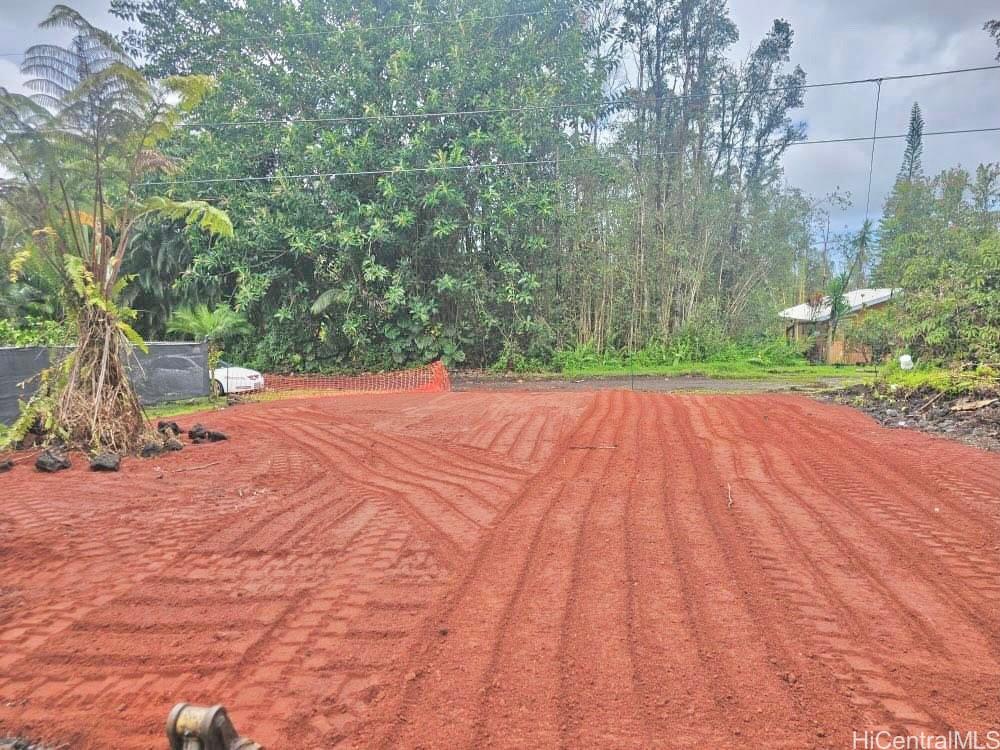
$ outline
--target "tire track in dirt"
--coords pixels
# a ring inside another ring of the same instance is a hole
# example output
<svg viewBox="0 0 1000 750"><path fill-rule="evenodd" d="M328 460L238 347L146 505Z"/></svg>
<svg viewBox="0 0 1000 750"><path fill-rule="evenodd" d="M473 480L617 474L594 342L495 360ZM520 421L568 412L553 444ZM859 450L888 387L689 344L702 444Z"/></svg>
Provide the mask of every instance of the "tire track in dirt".
<svg viewBox="0 0 1000 750"><path fill-rule="evenodd" d="M739 433L740 428L732 415L741 414L746 421L754 419L744 403L734 404L725 426L713 426L705 422L715 444L725 447L734 477L739 479L772 510L772 517L784 530L787 541L803 550L824 550L834 562L824 564L829 572L821 570L811 561L818 574L830 582L841 569L855 569L840 586L845 590L835 595L843 601L852 594L857 599L857 577L863 577L875 591L865 591L862 602L869 604L867 610L855 614L854 621L878 625L887 619L902 618L898 626L912 630L907 639L930 648L941 648L941 636L931 620L939 620L948 614L938 609L924 613L929 603L912 604L885 581L880 571L891 569L893 560L883 555L872 562L867 561L870 554L838 530L833 518L810 503L797 483L801 485L801 475L789 470L787 452L758 446L748 441L739 443L729 436ZM791 505L772 502L767 491L775 483L781 491L781 496L795 500ZM803 541L793 529L802 527ZM827 495L821 488L809 494Z"/></svg>
<svg viewBox="0 0 1000 750"><path fill-rule="evenodd" d="M758 569L728 518L721 517L720 510L726 508L726 491L705 445L691 430L689 401L673 396L652 396L650 407L657 410L659 431L664 451L662 460L670 468L670 483L663 501L675 567L679 572L685 607L693 632L696 651L702 667L697 676L708 679L715 702L730 735L728 743L754 742L772 747L806 747L816 735L803 725L803 710L789 673L796 660L785 645L770 613L764 609ZM784 727L780 738L763 732L758 718L763 713Z"/></svg>
<svg viewBox="0 0 1000 750"><path fill-rule="evenodd" d="M320 436L325 445L337 445L351 451L358 461L383 480L397 481L429 493L468 522L480 527L491 521L496 509L488 497L489 491L471 491L470 486L476 483L458 481L451 472L444 470L435 473L434 469L426 466L411 452L395 450L389 441L365 441L346 431L337 429L325 430L312 426L310 434Z"/></svg>
<svg viewBox="0 0 1000 750"><path fill-rule="evenodd" d="M1000 521L997 517L997 505L1000 501L1000 493L994 493L992 508L984 512L955 495L956 484L963 485L965 481L957 477L950 481L941 477L949 475L946 469L935 468L947 462L947 456L957 447L941 438L921 437L934 442L942 454L938 461L916 460L909 458L910 452L897 446L885 445L886 450L877 451L881 443L858 431L853 434L862 461L871 464L871 457L877 453L881 456L877 464L886 483L892 482L893 488L908 488L912 504L921 509L925 518L965 536L976 534L980 540L995 540L1000 532ZM814 424L816 439L838 439L821 420ZM984 486L1000 482L1000 476L994 475L990 478L980 477L982 484L973 496L988 496ZM942 509L949 511L941 515L934 515ZM887 432L891 436L899 436L898 432Z"/></svg>
<svg viewBox="0 0 1000 750"><path fill-rule="evenodd" d="M574 539L568 595L562 617L556 657L559 665L560 744L564 747L650 747L638 687L634 623L630 604L633 583L627 513L638 467L643 410L640 397L624 392L618 434L612 447L600 446L588 450L608 451L612 460L620 449L623 456L616 461L609 460L609 469L583 511Z"/></svg>
<svg viewBox="0 0 1000 750"><path fill-rule="evenodd" d="M857 430L859 439L865 442L873 454L889 453L888 460L892 460L898 455L902 460L898 461L906 466L905 475L915 474L932 480L937 491L946 498L946 502L955 501L958 511L971 506L988 519L990 527L1000 525L1000 492L988 489L1000 486L1000 469L987 460L987 454L939 437L907 430L883 429ZM926 461L927 451L932 450L938 460ZM851 409L848 413L854 420L860 417ZM868 425L878 425L873 419Z"/></svg>
<svg viewBox="0 0 1000 750"><path fill-rule="evenodd" d="M421 451L414 450L406 443L383 438L373 440L356 432L339 427L335 430L327 430L333 440L343 436L367 456L377 455L380 463L397 470L421 483L425 487L440 484L454 489L461 493L469 493L472 488L479 487L471 493L474 499L486 508L472 508L464 514L478 524L489 523L495 513L497 494L508 495L520 485L526 477L520 472L508 477L506 482L490 480L475 476L474 470L460 470L444 460L433 464ZM409 450L408 463L402 464L395 456L405 450ZM388 449L384 452L375 449L378 448Z"/></svg>
<svg viewBox="0 0 1000 750"><path fill-rule="evenodd" d="M625 532L625 558L627 569L626 617L633 670L632 681L643 718L643 747L656 748L695 747L724 747L730 740L727 725L708 680L698 678L706 672L695 647L697 623L692 620L679 571L674 562L676 551L670 543L667 489L671 481L659 441L659 417L656 410L643 405L639 424L639 471L632 479L623 509Z"/></svg>
<svg viewBox="0 0 1000 750"><path fill-rule="evenodd" d="M884 440L874 440L868 435L860 433L852 434L855 449L859 451L859 459L869 466L882 469L876 476L892 491L906 491L905 496L912 500L909 504L926 520L978 541L995 541L1000 533L1000 521L996 514L1000 493L989 493L986 488L997 485L1000 480L1000 470L988 473L969 466L962 471L972 476L978 475L980 484L975 496L992 496L992 507L985 512L969 505L968 498L955 497L955 484L935 478L935 474L949 476L946 466L950 457L959 446L943 439L924 435L918 436L936 451L936 460L906 458L910 453L900 439L902 432L889 430L878 430ZM829 427L819 424L817 437L833 437ZM794 414L801 424L808 416L797 410ZM890 437L895 438L896 444L883 442ZM959 484L966 484L965 479L959 479ZM872 458L877 455L881 457L876 461ZM942 509L950 512L939 514Z"/></svg>
<svg viewBox="0 0 1000 750"><path fill-rule="evenodd" d="M491 485L497 490L505 491L513 474L524 479L531 473L506 463L488 461L488 454L480 454L470 460L469 456L456 454L454 447L393 434L340 420L332 421L321 412L309 410L301 413L306 416L334 427L351 432L356 437L380 445L393 445L397 451L406 450L417 463L433 470L446 465L452 475Z"/></svg>
<svg viewBox="0 0 1000 750"><path fill-rule="evenodd" d="M942 580L940 573L927 566L938 557L933 549L916 551L912 545L901 544L898 540L915 537L910 527L896 533L877 517L869 518L859 506L848 501L850 490L837 491L837 482L817 481L812 467L800 460L800 453L818 449L797 426L790 441L798 450L785 452L786 457L813 490L812 495L827 501L820 507L799 493L795 507L806 508L816 518L825 519L825 533L841 540L845 558L857 567L870 557L875 570L893 574L890 579L875 572L874 576L885 579L882 589L895 598L897 603L873 609L868 598L854 587L854 609L881 629L903 612L921 612L934 629L930 638L903 638L903 650L910 653L908 663L933 664L937 670L958 656L953 647L958 644L970 654L967 669L978 669L986 653L995 666L995 626L965 605L953 579ZM890 629L876 639L834 638L833 645L848 663L838 676L850 688L855 704L880 706L884 713L877 717L879 726L903 727L914 732L940 731L951 726L941 701L926 693L926 688L915 688L922 680L901 681L900 661L895 649L901 646ZM739 408L744 429L751 429L767 445L776 445L767 433L789 437L791 419L774 425L749 411L745 401ZM826 476L850 473L854 467L849 463L839 466L828 457ZM856 453L835 446L828 456L856 457ZM954 682L951 676L936 674L935 682ZM770 479L781 474L771 466L765 475ZM775 557L775 565L785 566L785 556ZM828 566L833 573L843 570L843 565ZM893 502L903 501L907 494L896 494ZM891 652L883 644L893 644Z"/></svg>
<svg viewBox="0 0 1000 750"><path fill-rule="evenodd" d="M481 524L454 500L436 489L424 479L408 470L396 473L393 477L377 471L368 471L362 456L353 453L345 447L344 442L332 439L322 430L312 427L303 427L301 433L311 439L319 452L328 461L342 467L341 471L354 482L388 493L390 497L399 499L427 524L435 529L437 533L458 556L453 560L456 564L477 538Z"/></svg>
<svg viewBox="0 0 1000 750"><path fill-rule="evenodd" d="M879 465L864 455L863 448L852 447L844 436L835 437L836 455L849 455L864 467L865 482L854 478L858 470L836 470L829 462L816 460L814 452L830 442L819 442L803 424L799 414L791 412L781 427L795 436L807 450L797 459L818 486L839 490L829 496L840 506L849 509L853 519L863 522L870 531L868 541L878 540L875 549L883 547L908 560L908 570L918 574L937 591L942 601L957 609L993 643L993 655L1000 653L1000 634L996 626L1000 596L1000 560L970 555L968 550L981 548L983 542L979 529L970 525L963 538L943 530L932 510L928 511L912 497L920 492L889 473L879 470ZM988 603L988 613L981 612L984 601ZM941 569L947 571L947 578L942 580ZM961 580L966 586L959 588L954 585Z"/></svg>
<svg viewBox="0 0 1000 750"><path fill-rule="evenodd" d="M531 746L552 745L569 746L570 679L565 648L568 612L573 608L574 581L579 582L583 531L594 502L606 489L614 453L624 432L625 418L619 415L626 406L623 394L615 393L607 397L609 417L600 422L587 443L570 443L566 448L584 454L572 475L559 473L559 493L539 524L515 586L504 609L485 672L478 685L481 698L473 742L479 747L502 742ZM526 699L522 687L525 678L535 686L543 699Z"/></svg>
<svg viewBox="0 0 1000 750"><path fill-rule="evenodd" d="M0 734L25 733L79 749L158 746L166 710L177 700L226 703L242 731L269 746L305 749L364 747L849 747L852 730L986 730L1000 712L1000 522L1000 460L965 448L878 427L852 412L787 397L670 396L606 391L569 400L516 394L328 398L235 407L210 417L232 440L150 462L128 462L120 476L94 477L77 469L43 480L19 471L0 479L0 562ZM183 468L218 462L213 471L171 474L168 460ZM484 436L492 451L471 445Z"/></svg>
<svg viewBox="0 0 1000 750"><path fill-rule="evenodd" d="M197 583L198 566L205 565L204 547L193 544L185 549L156 575L144 579L140 585L98 603L93 615L77 620L73 626L47 641L17 666L17 672L30 674L73 664L75 679L49 682L41 689L33 689L32 712L24 711L21 721L30 723L41 712L56 710L61 714L79 710L105 715L120 714L119 730L132 731L143 728L148 732L143 747L158 733L163 711L181 694L191 697L191 686L205 681L192 668L220 674L236 668L262 638L266 639L298 599L286 589L281 596L242 595L255 588L242 578L229 581L238 599L215 588L226 581L213 575L214 596L207 599ZM284 567L299 588L309 569L304 565L286 564L287 554L266 555L278 538L289 544L317 541L308 537L319 532L325 535L360 506L356 502L332 520L319 519L318 512L325 503L326 486L319 484L291 507L259 518L254 514L240 519L226 545L227 552L215 555L230 560L248 556L255 561L277 560L276 573ZM140 680L146 695L162 704L131 726L120 706L136 709L130 697ZM251 618L242 628L225 604ZM266 568L261 571L269 587L282 578ZM194 577L170 579L172 569L192 571ZM160 654L152 663L149 653ZM148 676L152 667L157 677Z"/></svg>
<svg viewBox="0 0 1000 750"><path fill-rule="evenodd" d="M313 445L313 441L303 439L279 426L274 430L287 439L295 442L306 452L311 454L319 461L335 464L343 475L356 484L387 492L397 500L411 522L419 529L422 536L432 543L435 553L444 564L451 568L461 565L464 553L458 541L446 531L440 520L434 520L403 493L400 492L401 483L396 483L381 481L366 474L355 467L355 458L344 450L322 440L323 447L319 448ZM336 456L346 456L347 461L335 462Z"/></svg>
<svg viewBox="0 0 1000 750"><path fill-rule="evenodd" d="M565 449L576 435L581 443L589 442L611 415L609 398L595 395L578 421L536 477L529 481L517 498L496 519L493 532L479 548L463 576L435 614L430 617L412 658L404 668L407 676L393 693L384 697L375 720L359 735L359 745L369 747L417 746L423 742L470 747L484 719L481 710L500 643L509 627L513 603L524 587L531 561L538 555L540 533L560 498L566 478L574 476L584 463L586 452Z"/></svg>
<svg viewBox="0 0 1000 750"><path fill-rule="evenodd" d="M778 597L787 602L800 629L799 636L808 642L820 663L825 664L829 678L843 686L843 693L858 710L854 720L840 724L841 732L848 726L869 727L922 723L922 732L942 728L941 718L926 706L907 701L904 689L891 678L892 665L881 659L875 649L859 647L890 638L923 645L945 660L941 636L925 618L884 582L874 568L863 563L856 548L841 536L823 514L811 508L801 492L795 489L796 474L785 478L765 449L753 447L750 442L731 442L719 464L730 464L740 503L734 514ZM711 432L717 452L729 442L730 429ZM754 471L752 457L741 455L740 451L757 451L761 472ZM851 741L850 735L845 733L843 742Z"/></svg>

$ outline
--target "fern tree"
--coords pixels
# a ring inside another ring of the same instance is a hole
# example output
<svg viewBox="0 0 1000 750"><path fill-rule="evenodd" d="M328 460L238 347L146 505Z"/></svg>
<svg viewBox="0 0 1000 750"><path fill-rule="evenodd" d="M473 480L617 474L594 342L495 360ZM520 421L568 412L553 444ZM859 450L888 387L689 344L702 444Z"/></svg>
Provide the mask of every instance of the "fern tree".
<svg viewBox="0 0 1000 750"><path fill-rule="evenodd" d="M30 253L59 279L63 308L77 331L74 352L42 376L44 387L10 434L14 437L40 417L52 436L73 447L129 452L137 447L145 430L145 421L126 368L130 346L145 346L130 324L134 314L118 301L127 280L119 271L132 234L148 222L179 219L215 235L232 236L232 224L223 212L201 201L178 202L145 193L145 183L176 167L157 147L210 88L210 80L203 77L171 78L161 84L147 81L110 34L91 25L74 9L58 4L40 26L44 28L70 28L74 35L68 46L36 45L28 49L21 67L32 95L24 96L0 89L0 164L9 176L0 180L0 198L23 226L21 253Z"/></svg>

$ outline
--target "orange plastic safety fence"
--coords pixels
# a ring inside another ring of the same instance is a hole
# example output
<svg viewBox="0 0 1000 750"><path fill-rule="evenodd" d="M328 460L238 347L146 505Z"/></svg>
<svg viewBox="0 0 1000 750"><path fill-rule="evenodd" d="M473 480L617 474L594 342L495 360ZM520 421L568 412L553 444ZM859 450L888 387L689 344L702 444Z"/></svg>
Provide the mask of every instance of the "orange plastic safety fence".
<svg viewBox="0 0 1000 750"><path fill-rule="evenodd" d="M357 375L290 375L268 374L264 376L266 391L274 392L289 391L334 391L357 392L415 392L428 393L449 391L451 387L449 375L446 368L439 360L428 365L413 369L379 373L369 373Z"/></svg>

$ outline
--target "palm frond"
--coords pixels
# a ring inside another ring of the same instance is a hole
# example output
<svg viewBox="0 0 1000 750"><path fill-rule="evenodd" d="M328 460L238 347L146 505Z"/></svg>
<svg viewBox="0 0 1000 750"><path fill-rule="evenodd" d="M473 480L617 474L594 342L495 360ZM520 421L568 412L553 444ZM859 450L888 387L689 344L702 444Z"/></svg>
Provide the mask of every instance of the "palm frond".
<svg viewBox="0 0 1000 750"><path fill-rule="evenodd" d="M250 325L244 316L225 304L219 304L212 310L204 303L175 310L167 324L167 332L188 335L200 340L217 341L227 336L239 333L246 333L250 331Z"/></svg>
<svg viewBox="0 0 1000 750"><path fill-rule="evenodd" d="M42 29L57 28L68 28L74 30L82 40L95 40L103 47L125 56L124 50L113 35L89 23L81 13L68 5L58 4L53 7L48 16L39 25Z"/></svg>
<svg viewBox="0 0 1000 750"><path fill-rule="evenodd" d="M328 289L319 295L319 296L314 302L311 307L311 312L315 315L323 313L336 299L339 290L335 289Z"/></svg>
<svg viewBox="0 0 1000 750"><path fill-rule="evenodd" d="M234 232L232 224L227 214L204 201L193 200L185 201L177 201L161 196L156 196L146 200L143 210L148 213L154 213L173 220L183 220L187 226L197 226L210 234L225 237L232 237Z"/></svg>

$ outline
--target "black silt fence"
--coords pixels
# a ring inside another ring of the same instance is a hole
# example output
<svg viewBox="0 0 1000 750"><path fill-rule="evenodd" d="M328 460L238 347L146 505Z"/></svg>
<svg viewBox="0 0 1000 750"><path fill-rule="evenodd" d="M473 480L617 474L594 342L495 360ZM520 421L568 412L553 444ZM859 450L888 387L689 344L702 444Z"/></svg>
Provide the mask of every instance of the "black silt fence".
<svg viewBox="0 0 1000 750"><path fill-rule="evenodd" d="M143 403L148 404L206 396L210 391L207 345L181 342L148 342L148 354L135 350L130 369L134 385ZM19 413L18 401L28 399L38 387L38 374L48 366L53 356L58 356L60 349L45 347L0 347L0 423L11 423Z"/></svg>

